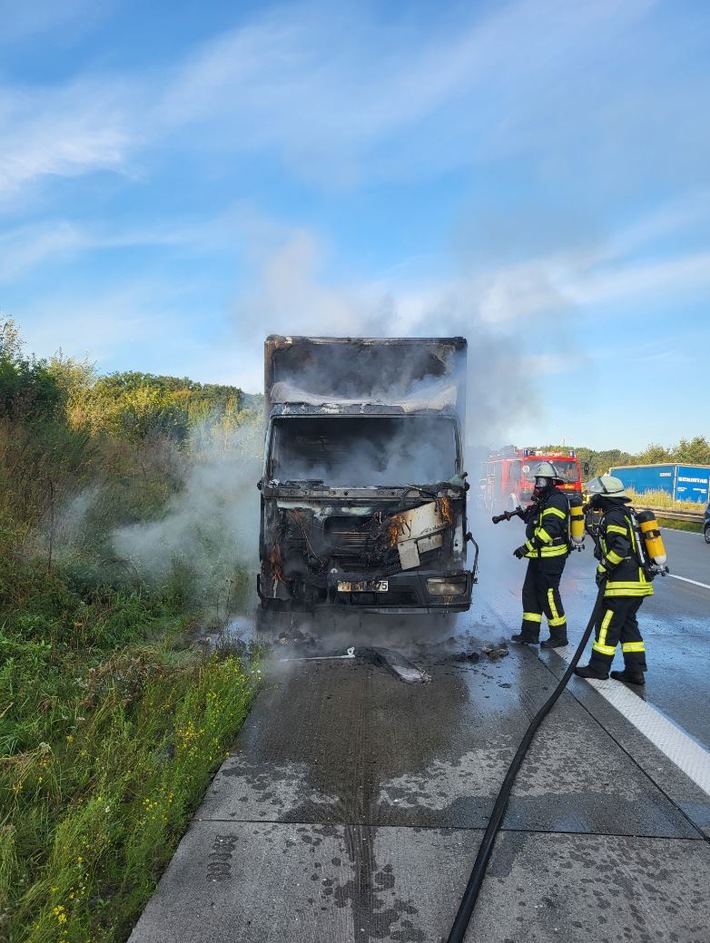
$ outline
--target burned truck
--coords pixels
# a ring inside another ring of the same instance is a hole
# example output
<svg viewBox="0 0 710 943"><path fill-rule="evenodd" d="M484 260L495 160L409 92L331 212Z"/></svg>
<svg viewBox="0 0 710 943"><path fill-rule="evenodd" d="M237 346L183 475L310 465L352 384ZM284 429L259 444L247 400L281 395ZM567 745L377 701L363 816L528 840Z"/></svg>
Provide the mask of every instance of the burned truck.
<svg viewBox="0 0 710 943"><path fill-rule="evenodd" d="M260 561L258 588L262 609L312 611L326 607L400 613L466 611L470 606L479 550L467 528L466 497L468 486L463 465L463 440L467 341L463 338L345 338L269 336L265 342L265 392L266 426L263 476L258 484L261 494ZM473 565L467 569L467 543L473 546Z"/></svg>

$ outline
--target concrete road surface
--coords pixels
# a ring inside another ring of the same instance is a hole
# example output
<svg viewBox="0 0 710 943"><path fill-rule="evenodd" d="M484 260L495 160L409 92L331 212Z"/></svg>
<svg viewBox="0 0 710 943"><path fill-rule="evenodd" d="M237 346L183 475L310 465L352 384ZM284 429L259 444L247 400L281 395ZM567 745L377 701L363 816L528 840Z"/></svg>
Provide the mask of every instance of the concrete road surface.
<svg viewBox="0 0 710 943"><path fill-rule="evenodd" d="M432 677L429 683L409 685L368 659L278 661L303 655L298 646L277 647L265 688L131 938L131 943L240 943L412 941L446 941L500 784L528 724L553 689L574 648L553 652L511 646L509 656L465 660L518 630L523 566L509 554L519 542L512 521L507 530L486 530L480 582L472 609L451 628L430 620L431 644L414 643L406 623L393 641L380 619L363 615L324 645L341 655L349 644L394 644ZM470 943L545 943L562 941L707 943L710 938L710 771L707 682L710 589L667 578L640 611L648 645L650 669L643 697L619 683L572 680L538 733L517 780L466 939ZM580 638L594 601L593 560L589 550L570 559L562 587L573 643Z"/></svg>

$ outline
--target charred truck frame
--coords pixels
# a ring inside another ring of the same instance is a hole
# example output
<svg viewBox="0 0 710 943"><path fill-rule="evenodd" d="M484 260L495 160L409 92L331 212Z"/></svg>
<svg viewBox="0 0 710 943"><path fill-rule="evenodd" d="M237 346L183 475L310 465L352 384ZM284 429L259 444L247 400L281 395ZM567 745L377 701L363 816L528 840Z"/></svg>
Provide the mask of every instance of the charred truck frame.
<svg viewBox="0 0 710 943"><path fill-rule="evenodd" d="M313 610L322 607L348 607L380 612L465 611L470 607L472 586L476 581L478 550L466 524L466 474L462 465L467 341L463 338L337 338L269 336L265 343L265 400L267 420L263 477L258 486L261 491L260 567L258 590L263 609ZM476 547L473 567L465 568L468 541Z"/></svg>

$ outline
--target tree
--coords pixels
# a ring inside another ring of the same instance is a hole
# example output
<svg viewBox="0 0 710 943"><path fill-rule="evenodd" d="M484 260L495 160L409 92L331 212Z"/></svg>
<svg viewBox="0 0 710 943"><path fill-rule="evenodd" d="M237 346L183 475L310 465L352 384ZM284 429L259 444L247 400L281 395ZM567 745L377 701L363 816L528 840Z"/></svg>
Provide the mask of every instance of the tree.
<svg viewBox="0 0 710 943"><path fill-rule="evenodd" d="M0 418L22 421L50 420L60 417L65 400L64 393L49 369L46 361L24 357L22 351L23 343L15 322L10 320L0 324Z"/></svg>
<svg viewBox="0 0 710 943"><path fill-rule="evenodd" d="M677 446L671 450L672 461L678 463L704 465L710 465L710 445L704 436L696 436L691 440L681 439Z"/></svg>
<svg viewBox="0 0 710 943"><path fill-rule="evenodd" d="M669 462L673 460L671 451L661 445L652 443L644 450L635 457L634 464L661 464Z"/></svg>
<svg viewBox="0 0 710 943"><path fill-rule="evenodd" d="M8 320L0 323L0 360L6 360L10 362L16 362L20 360L24 344L23 344L19 330L17 326L13 320Z"/></svg>
<svg viewBox="0 0 710 943"><path fill-rule="evenodd" d="M212 384L202 384L186 379L132 372L110 374L96 379L80 399L81 409L75 408L73 414L95 433L101 432L137 443L147 439L164 436L179 444L187 443L196 428L236 428L242 421L242 391L236 387Z"/></svg>

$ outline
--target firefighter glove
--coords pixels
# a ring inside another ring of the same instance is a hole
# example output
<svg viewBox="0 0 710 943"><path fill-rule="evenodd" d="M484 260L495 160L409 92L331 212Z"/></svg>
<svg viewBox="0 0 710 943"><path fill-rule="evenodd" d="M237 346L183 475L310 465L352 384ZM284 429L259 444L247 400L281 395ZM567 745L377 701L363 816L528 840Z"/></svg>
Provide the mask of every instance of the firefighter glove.
<svg viewBox="0 0 710 943"><path fill-rule="evenodd" d="M525 557L528 551L527 547L524 544L513 551L514 555L517 559L521 559Z"/></svg>
<svg viewBox="0 0 710 943"><path fill-rule="evenodd" d="M596 573L595 578L597 586L601 586L605 580L608 574L606 570L602 567L598 567Z"/></svg>

